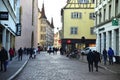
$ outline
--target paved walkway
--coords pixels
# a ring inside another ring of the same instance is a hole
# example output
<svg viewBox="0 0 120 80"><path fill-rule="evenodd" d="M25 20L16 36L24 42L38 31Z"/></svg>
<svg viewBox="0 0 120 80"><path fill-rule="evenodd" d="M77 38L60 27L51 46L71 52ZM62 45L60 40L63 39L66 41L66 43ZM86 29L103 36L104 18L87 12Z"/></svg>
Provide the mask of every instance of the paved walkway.
<svg viewBox="0 0 120 80"><path fill-rule="evenodd" d="M24 67L28 61L28 56L27 55L23 55L23 57L22 61L18 61L18 60L17 56L12 59L14 60L10 61L9 61L8 65L7 70L6 72L0 71L0 80L13 80L14 77L18 75L18 74Z"/></svg>
<svg viewBox="0 0 120 80"><path fill-rule="evenodd" d="M103 68L104 69L108 70L113 73L120 74L120 64L118 64L114 63L113 65L109 65L108 61L106 65L103 64L103 62L102 60L100 64L99 62L99 67ZM87 59L85 55L83 58L82 56L79 60L82 62L86 62L87 64Z"/></svg>
<svg viewBox="0 0 120 80"><path fill-rule="evenodd" d="M29 60L27 55L24 55L23 60L22 61L18 61L17 57L16 57L11 61L9 62L8 67L6 72L2 72L1 70L0 75L0 80L13 80L25 66L27 64L28 60ZM114 73L120 74L120 64L115 64L115 63L112 65L110 65L106 64L108 65L103 65L102 61L100 64L99 62L99 67L103 68L104 69L108 70ZM87 62L86 57L85 55L82 59L82 56L79 60L82 62L88 63Z"/></svg>

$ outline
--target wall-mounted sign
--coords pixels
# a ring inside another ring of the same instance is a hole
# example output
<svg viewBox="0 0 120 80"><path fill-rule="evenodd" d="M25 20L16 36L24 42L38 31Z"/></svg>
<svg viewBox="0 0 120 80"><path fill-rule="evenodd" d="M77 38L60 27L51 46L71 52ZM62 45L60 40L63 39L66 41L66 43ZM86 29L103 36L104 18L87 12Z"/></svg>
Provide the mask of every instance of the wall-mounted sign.
<svg viewBox="0 0 120 80"><path fill-rule="evenodd" d="M17 36L21 36L21 25L22 24L18 23L16 25L17 28L16 33Z"/></svg>
<svg viewBox="0 0 120 80"><path fill-rule="evenodd" d="M117 20L116 18L112 20L112 26L118 26L119 20L118 22L118 18Z"/></svg>
<svg viewBox="0 0 120 80"><path fill-rule="evenodd" d="M8 20L9 17L8 12L0 12L0 20Z"/></svg>

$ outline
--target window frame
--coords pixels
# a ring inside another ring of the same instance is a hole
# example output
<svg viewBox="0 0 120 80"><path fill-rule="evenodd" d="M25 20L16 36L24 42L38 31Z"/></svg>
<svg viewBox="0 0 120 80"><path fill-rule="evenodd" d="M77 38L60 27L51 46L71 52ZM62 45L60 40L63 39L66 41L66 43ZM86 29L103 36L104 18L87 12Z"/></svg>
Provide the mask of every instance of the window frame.
<svg viewBox="0 0 120 80"><path fill-rule="evenodd" d="M78 34L78 27L71 27L70 30L70 34L74 35Z"/></svg>
<svg viewBox="0 0 120 80"><path fill-rule="evenodd" d="M80 12L71 12L71 18L74 19L81 19L82 17L82 13Z"/></svg>

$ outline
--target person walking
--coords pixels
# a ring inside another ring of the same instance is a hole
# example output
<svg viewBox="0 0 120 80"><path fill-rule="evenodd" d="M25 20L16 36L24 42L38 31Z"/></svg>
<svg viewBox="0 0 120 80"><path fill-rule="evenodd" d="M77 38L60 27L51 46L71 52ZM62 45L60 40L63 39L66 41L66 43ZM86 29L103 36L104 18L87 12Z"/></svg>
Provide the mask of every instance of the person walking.
<svg viewBox="0 0 120 80"><path fill-rule="evenodd" d="M0 52L0 56L1 66L0 64L1 68L1 71L3 71L3 69L5 73L7 70L7 66L8 54L4 47L2 47Z"/></svg>
<svg viewBox="0 0 120 80"><path fill-rule="evenodd" d="M104 47L103 53L104 65L106 65L107 59L107 51Z"/></svg>
<svg viewBox="0 0 120 80"><path fill-rule="evenodd" d="M98 71L98 63L101 62L100 55L100 53L96 51L93 51L94 59L94 63L96 70L97 73Z"/></svg>
<svg viewBox="0 0 120 80"><path fill-rule="evenodd" d="M18 51L18 61L22 60L23 50L21 46L20 49Z"/></svg>
<svg viewBox="0 0 120 80"><path fill-rule="evenodd" d="M35 48L30 48L30 50L29 59L33 59L34 49Z"/></svg>
<svg viewBox="0 0 120 80"><path fill-rule="evenodd" d="M109 63L110 65L113 64L114 51L113 51L111 47L109 47L108 54L109 59Z"/></svg>
<svg viewBox="0 0 120 80"><path fill-rule="evenodd" d="M38 49L34 48L34 58L33 56L34 60L36 58L37 50Z"/></svg>
<svg viewBox="0 0 120 80"><path fill-rule="evenodd" d="M93 73L93 64L94 56L92 51L90 50L88 54L87 53L87 58L89 71L90 73L92 71Z"/></svg>
<svg viewBox="0 0 120 80"><path fill-rule="evenodd" d="M10 61L12 61L12 59L14 56L14 51L11 47L9 51L10 57Z"/></svg>

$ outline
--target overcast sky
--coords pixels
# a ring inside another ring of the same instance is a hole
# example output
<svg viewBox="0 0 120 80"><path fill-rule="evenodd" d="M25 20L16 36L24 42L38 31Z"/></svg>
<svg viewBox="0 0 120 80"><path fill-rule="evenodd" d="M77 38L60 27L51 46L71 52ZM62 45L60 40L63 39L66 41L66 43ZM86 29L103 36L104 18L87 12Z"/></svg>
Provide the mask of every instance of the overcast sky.
<svg viewBox="0 0 120 80"><path fill-rule="evenodd" d="M55 33L57 30L56 31L57 27L61 28L62 27L61 20L61 8L62 8L66 5L66 1L68 0L38 0L38 5L41 12L42 6L43 2L44 3L45 11L46 16L49 21L51 22L51 18L53 17L54 26L55 28Z"/></svg>

